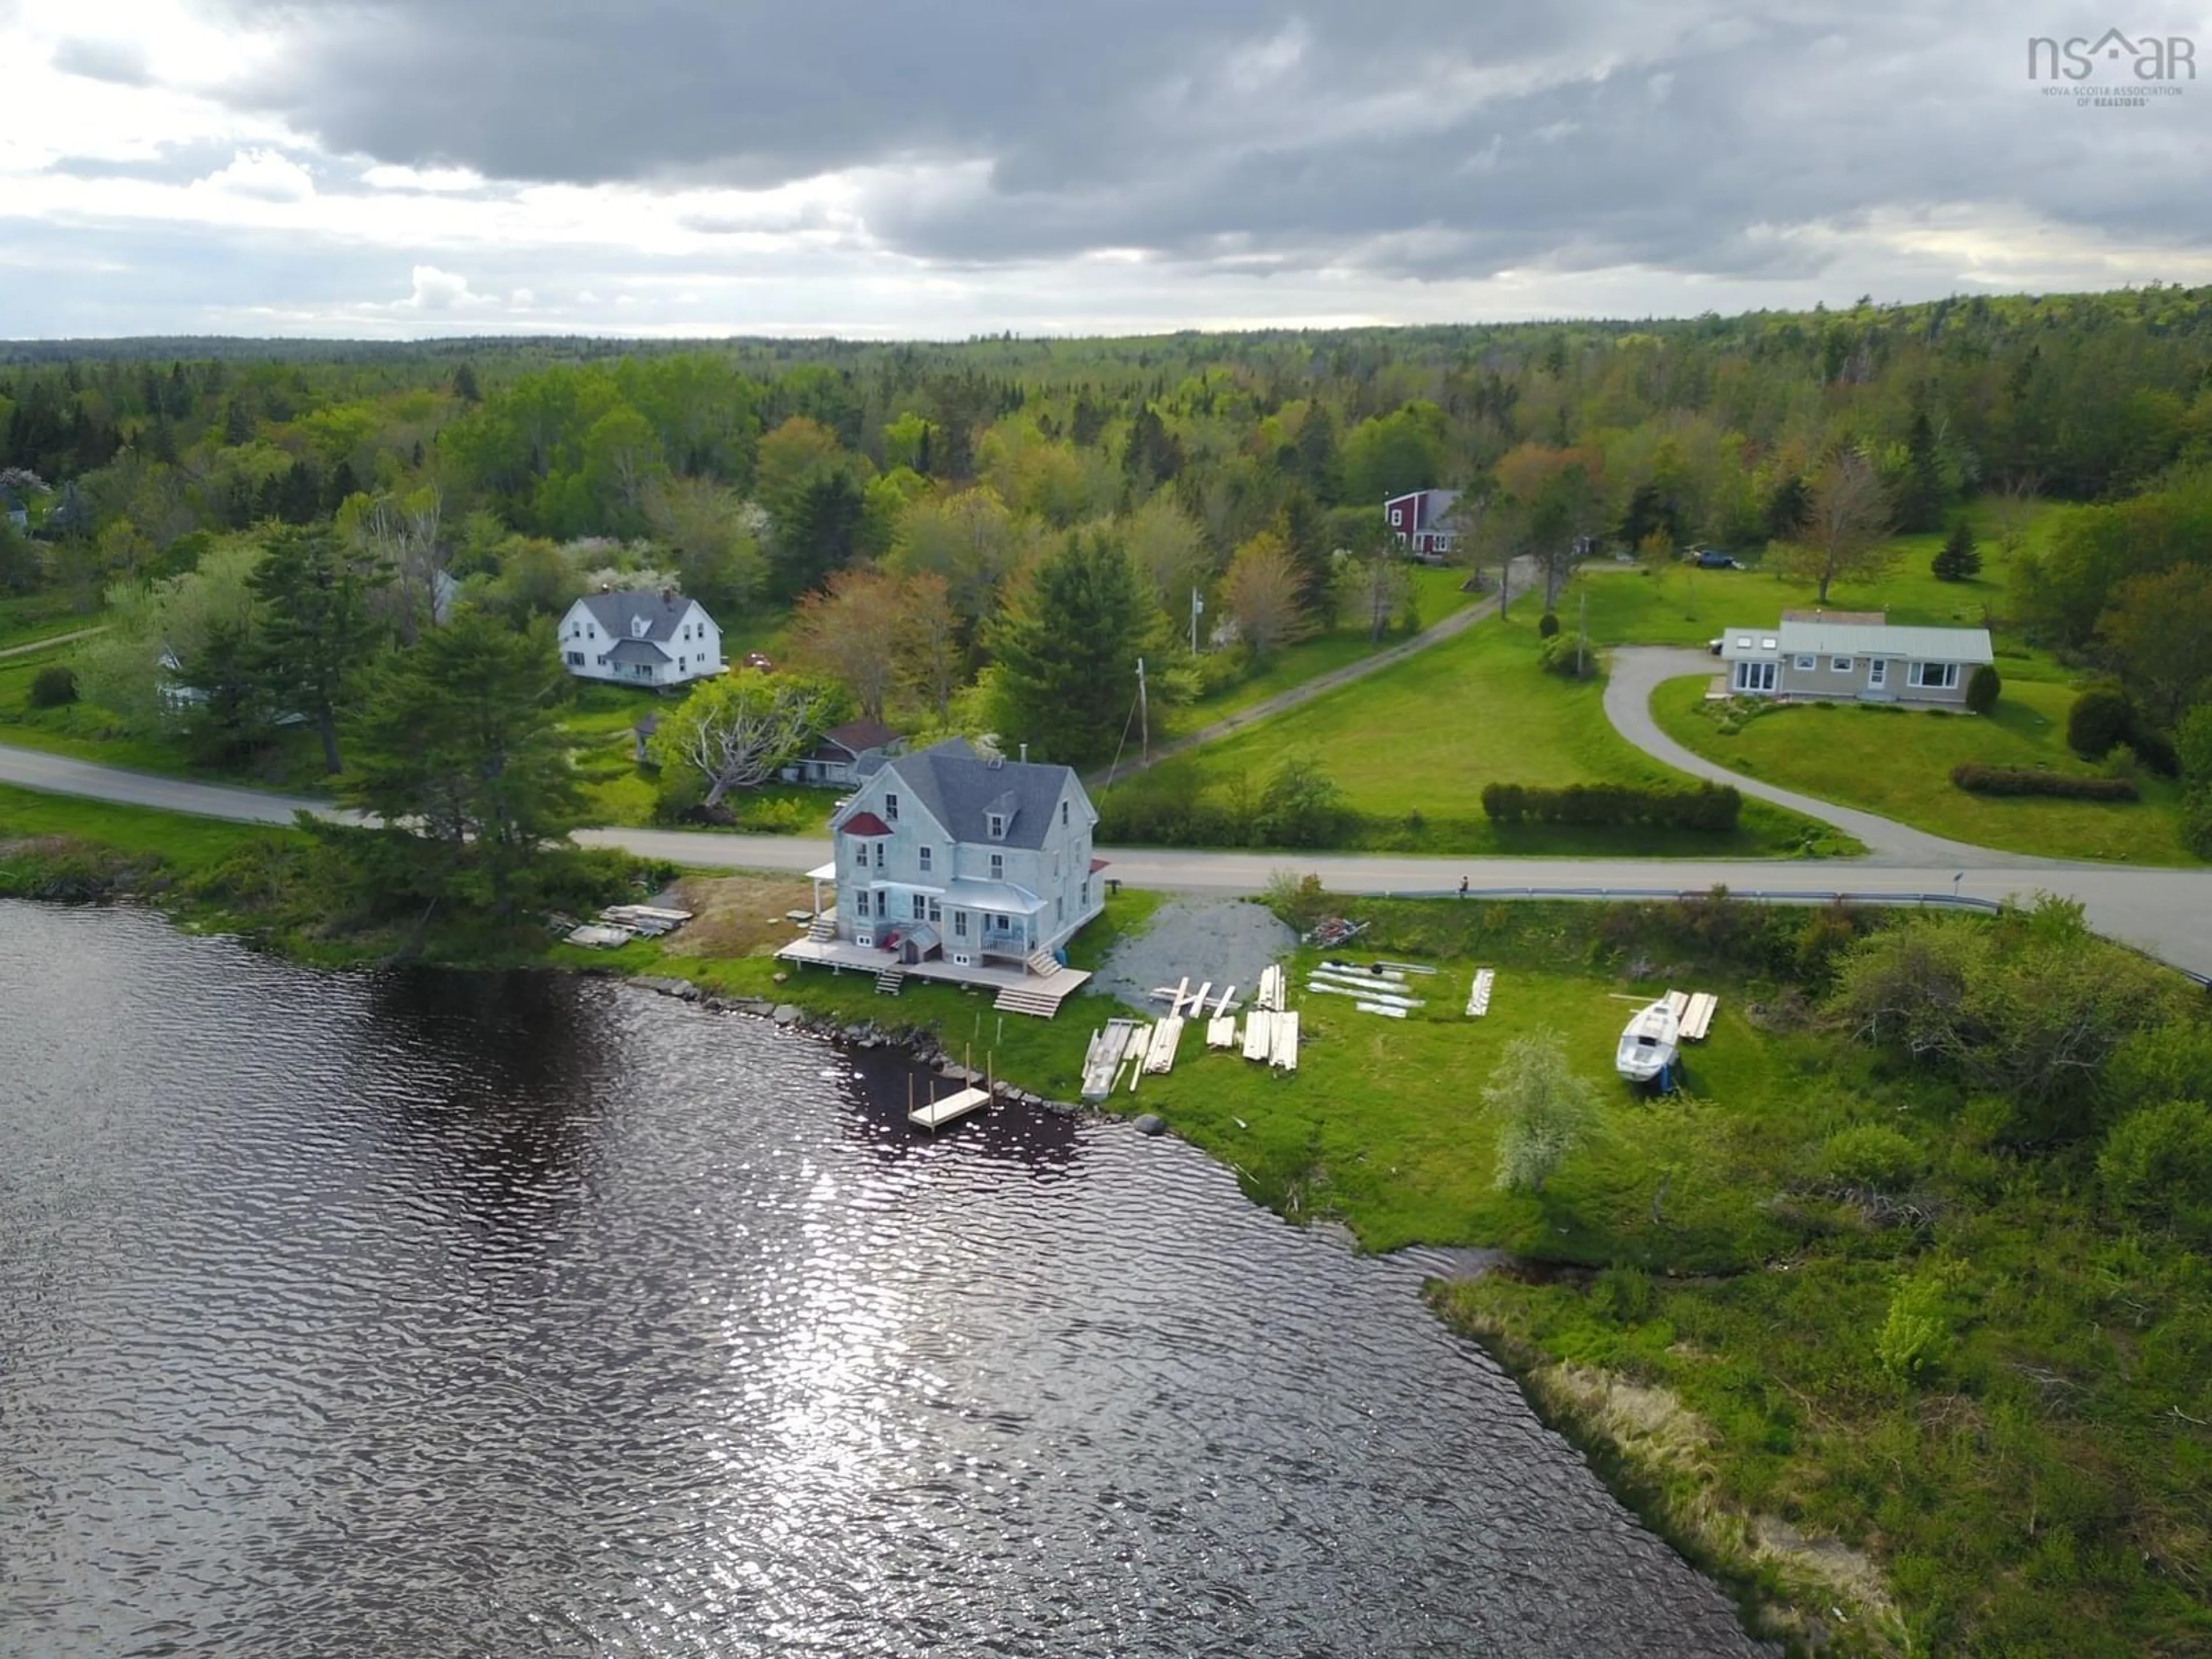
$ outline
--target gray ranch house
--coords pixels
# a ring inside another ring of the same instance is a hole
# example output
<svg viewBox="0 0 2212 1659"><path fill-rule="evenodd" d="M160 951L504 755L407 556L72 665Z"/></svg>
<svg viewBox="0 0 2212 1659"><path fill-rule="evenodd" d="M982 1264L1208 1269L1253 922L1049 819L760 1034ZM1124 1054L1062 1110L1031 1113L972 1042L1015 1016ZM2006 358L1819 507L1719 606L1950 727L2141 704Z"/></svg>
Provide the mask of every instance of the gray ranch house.
<svg viewBox="0 0 2212 1659"><path fill-rule="evenodd" d="M903 749L905 739L880 720L861 719L825 731L811 750L781 769L780 777L785 782L845 787L861 781Z"/></svg>
<svg viewBox="0 0 2212 1659"><path fill-rule="evenodd" d="M1990 636L1986 629L1897 626L1847 612L1845 617L1787 616L1776 626L1729 628L1722 637L1719 653L1728 667L1724 690L1730 695L1785 699L1899 702L1964 707L1967 684L1976 667L1994 662Z"/></svg>
<svg viewBox="0 0 2212 1659"><path fill-rule="evenodd" d="M575 600L560 623L559 637L564 668L574 677L624 684L656 687L682 684L724 672L720 627L697 602L668 588L659 591L609 591L586 595Z"/></svg>
<svg viewBox="0 0 2212 1659"><path fill-rule="evenodd" d="M817 913L807 935L778 953L784 960L862 969L877 975L879 988L895 993L907 975L999 988L999 1007L1046 1015L1090 975L1060 962L1060 947L1104 907L1103 863L1091 853L1097 813L1073 769L1064 766L1003 760L953 738L913 753L889 757L864 777L832 819L834 860L811 874L836 883L835 907Z"/></svg>

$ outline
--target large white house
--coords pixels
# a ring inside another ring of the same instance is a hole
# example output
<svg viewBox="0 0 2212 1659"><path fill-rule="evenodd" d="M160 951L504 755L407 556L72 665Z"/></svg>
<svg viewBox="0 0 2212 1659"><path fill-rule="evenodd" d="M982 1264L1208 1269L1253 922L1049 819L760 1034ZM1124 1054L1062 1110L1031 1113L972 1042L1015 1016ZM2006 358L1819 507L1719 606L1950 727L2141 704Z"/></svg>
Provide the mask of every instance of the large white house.
<svg viewBox="0 0 2212 1659"><path fill-rule="evenodd" d="M558 635L564 667L575 677L641 686L675 685L724 672L720 628L700 604L671 589L659 591L600 592L577 599L562 621Z"/></svg>
<svg viewBox="0 0 2212 1659"><path fill-rule="evenodd" d="M914 753L887 758L840 808L832 823L836 878L835 938L908 965L940 961L953 969L1005 968L1048 973L1048 957L1103 908L1103 863L1091 855L1096 813L1077 775L1069 767L998 759L954 738Z"/></svg>
<svg viewBox="0 0 2212 1659"><path fill-rule="evenodd" d="M1778 625L1729 628L1721 637L1718 653L1729 665L1727 689L1733 695L1811 700L1917 702L1962 707L1975 667L1994 662L1990 636L1985 629L1889 626L1876 613L1786 614Z"/></svg>

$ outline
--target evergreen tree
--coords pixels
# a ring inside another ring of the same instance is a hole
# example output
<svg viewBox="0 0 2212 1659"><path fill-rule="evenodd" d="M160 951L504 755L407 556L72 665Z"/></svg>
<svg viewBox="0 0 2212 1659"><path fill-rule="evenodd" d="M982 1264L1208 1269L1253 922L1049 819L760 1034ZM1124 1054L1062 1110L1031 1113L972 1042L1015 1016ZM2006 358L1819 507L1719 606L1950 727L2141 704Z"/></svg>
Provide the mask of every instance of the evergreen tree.
<svg viewBox="0 0 2212 1659"><path fill-rule="evenodd" d="M776 517L771 566L781 596L793 599L854 560L865 513L865 495L848 465L822 465L796 487L785 492L785 503Z"/></svg>
<svg viewBox="0 0 2212 1659"><path fill-rule="evenodd" d="M252 591L264 605L264 619L256 659L270 707L303 715L313 723L322 741L325 769L335 775L342 769L337 722L351 681L368 662L378 641L366 602L374 574L363 562L348 555L328 532L288 530L276 535L252 580Z"/></svg>
<svg viewBox="0 0 2212 1659"><path fill-rule="evenodd" d="M465 361L457 367L453 377L452 386L454 395L465 403L472 405L482 402L482 395L476 374L471 365Z"/></svg>
<svg viewBox="0 0 2212 1659"><path fill-rule="evenodd" d="M376 834L413 856L428 896L486 904L503 916L528 895L528 877L581 817L582 797L556 715L567 688L555 643L544 626L520 635L481 612L466 611L408 650L388 654L368 678L360 712L348 727L350 763L337 788L341 801L380 817L386 827Z"/></svg>
<svg viewBox="0 0 2212 1659"><path fill-rule="evenodd" d="M1786 543L1794 541L1807 522L1810 507L1810 492L1802 477L1792 473L1778 482L1769 497L1764 513L1764 528L1768 540Z"/></svg>
<svg viewBox="0 0 2212 1659"><path fill-rule="evenodd" d="M1962 518L1954 526L1947 540L1932 562L1932 574L1939 580L1955 582L1966 580L1979 574L1982 563L1970 525Z"/></svg>
<svg viewBox="0 0 2212 1659"><path fill-rule="evenodd" d="M1932 422L1924 406L1916 406L1909 422L1905 468L1891 494L1897 530L1905 534L1933 530L1941 524L1948 495Z"/></svg>
<svg viewBox="0 0 2212 1659"><path fill-rule="evenodd" d="M201 700L186 708L182 723L185 744L195 762L221 767L238 765L267 744L274 734L273 715L252 628L244 621L217 619L210 623L203 647L181 666L180 680L200 694Z"/></svg>
<svg viewBox="0 0 2212 1659"><path fill-rule="evenodd" d="M222 441L225 446L234 447L250 442L255 434L251 415L240 398L232 398L225 406L222 432Z"/></svg>
<svg viewBox="0 0 2212 1659"><path fill-rule="evenodd" d="M1136 692L1136 665L1153 620L1131 562L1121 544L1104 532L1077 532L1037 565L1024 589L1010 603L993 635L1007 738L1032 744L1040 758L1082 766L1109 757L1124 731Z"/></svg>

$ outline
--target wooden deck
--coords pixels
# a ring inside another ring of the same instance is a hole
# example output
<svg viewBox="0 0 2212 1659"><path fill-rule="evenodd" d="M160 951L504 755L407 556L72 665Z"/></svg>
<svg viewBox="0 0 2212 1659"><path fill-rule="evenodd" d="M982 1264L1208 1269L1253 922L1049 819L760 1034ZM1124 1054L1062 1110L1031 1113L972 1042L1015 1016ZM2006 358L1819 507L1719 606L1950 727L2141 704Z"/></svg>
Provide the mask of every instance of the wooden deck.
<svg viewBox="0 0 2212 1659"><path fill-rule="evenodd" d="M1045 1004L1054 1010L1092 976L1087 971L1059 966L1051 975L1031 973L1025 965L959 967L939 958L899 965L902 979L948 982L999 993L1018 993L1019 1007L1012 998L1006 1006L1015 1012L1046 1012ZM778 961L868 974L872 978L895 963L894 952L858 946L848 940L800 938L775 952Z"/></svg>

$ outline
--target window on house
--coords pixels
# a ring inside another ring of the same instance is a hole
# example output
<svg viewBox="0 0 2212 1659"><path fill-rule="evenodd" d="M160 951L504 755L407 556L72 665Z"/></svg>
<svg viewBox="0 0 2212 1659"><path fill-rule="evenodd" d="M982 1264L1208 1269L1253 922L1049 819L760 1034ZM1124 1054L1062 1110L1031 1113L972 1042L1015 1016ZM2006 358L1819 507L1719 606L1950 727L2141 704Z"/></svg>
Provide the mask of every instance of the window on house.
<svg viewBox="0 0 2212 1659"><path fill-rule="evenodd" d="M568 665L574 666L585 665L586 660L585 653L572 651L566 653Z"/></svg>
<svg viewBox="0 0 2212 1659"><path fill-rule="evenodd" d="M933 848L926 845L918 848L919 870L925 874L932 872L933 864Z"/></svg>
<svg viewBox="0 0 2212 1659"><path fill-rule="evenodd" d="M1079 893L1079 906L1087 910L1089 902L1089 884L1087 877L1081 884Z"/></svg>
<svg viewBox="0 0 2212 1659"><path fill-rule="evenodd" d="M1816 667L1816 661L1814 656L1807 654L1800 654L1796 657L1795 666L1798 672L1811 672Z"/></svg>
<svg viewBox="0 0 2212 1659"><path fill-rule="evenodd" d="M1740 691L1771 691L1776 688L1778 664L1771 661L1740 661L1735 665L1734 689Z"/></svg>
<svg viewBox="0 0 2212 1659"><path fill-rule="evenodd" d="M1831 659L1831 672L1847 674L1855 671L1855 659L1849 657L1837 657Z"/></svg>
<svg viewBox="0 0 2212 1659"><path fill-rule="evenodd" d="M1056 921L1064 921L1065 916L1064 896L1055 897L1055 911Z"/></svg>
<svg viewBox="0 0 2212 1659"><path fill-rule="evenodd" d="M874 845L874 866L880 871L886 866L886 844L878 839Z"/></svg>
<svg viewBox="0 0 2212 1659"><path fill-rule="evenodd" d="M885 817L888 821L896 822L899 817L898 805L898 796L895 793L887 793L884 798Z"/></svg>
<svg viewBox="0 0 2212 1659"><path fill-rule="evenodd" d="M995 853L989 856L989 876L994 880L1001 880L1004 877L1004 856Z"/></svg>
<svg viewBox="0 0 2212 1659"><path fill-rule="evenodd" d="M919 893L911 895L912 919L917 921L927 921L927 907L926 896Z"/></svg>
<svg viewBox="0 0 2212 1659"><path fill-rule="evenodd" d="M953 927L956 937L965 939L969 933L969 913L963 910L956 910L953 914Z"/></svg>
<svg viewBox="0 0 2212 1659"><path fill-rule="evenodd" d="M1056 881L1061 876L1061 855L1059 850L1055 849L1054 855L1053 870L1053 876Z"/></svg>
<svg viewBox="0 0 2212 1659"><path fill-rule="evenodd" d="M1064 799L1060 804L1060 820L1063 827L1066 827L1070 820L1070 811L1068 803Z"/></svg>
<svg viewBox="0 0 2212 1659"><path fill-rule="evenodd" d="M988 816L988 833L990 838L995 840L1004 839L1006 820L1003 815L994 813Z"/></svg>
<svg viewBox="0 0 2212 1659"><path fill-rule="evenodd" d="M1959 665L1955 663L1919 662L1909 665L1907 684L1920 689L1955 689L1959 682Z"/></svg>

